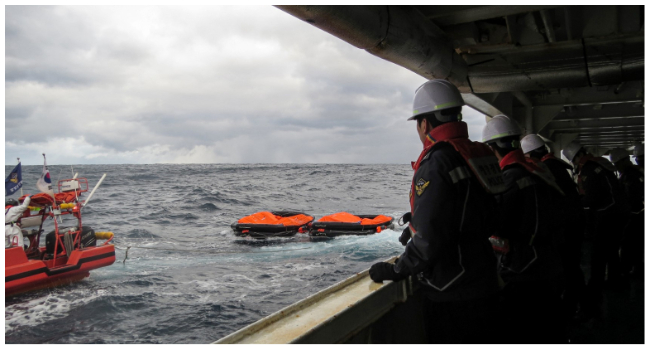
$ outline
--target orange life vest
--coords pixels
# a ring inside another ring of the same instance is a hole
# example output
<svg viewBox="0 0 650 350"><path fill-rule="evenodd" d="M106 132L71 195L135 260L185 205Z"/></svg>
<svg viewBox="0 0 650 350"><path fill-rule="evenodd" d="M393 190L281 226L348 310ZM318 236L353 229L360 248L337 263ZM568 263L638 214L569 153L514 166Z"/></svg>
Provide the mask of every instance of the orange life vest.
<svg viewBox="0 0 650 350"><path fill-rule="evenodd" d="M467 164L479 182L488 193L495 194L505 191L505 186L499 166L498 160L491 150L484 143L474 142L470 141L468 137L467 124L464 122L453 122L443 124L433 129L427 136L424 149L416 162L412 162L413 168L416 172L421 163L427 156L432 148L436 143L443 142L449 143L465 160ZM411 192L413 192L415 179L414 179Z"/></svg>
<svg viewBox="0 0 650 350"><path fill-rule="evenodd" d="M564 193L557 184L553 175L545 164L535 159L525 157L521 149L518 149L507 154L499 163L502 169L506 166L512 164L519 164L525 168L530 173L534 175L563 195Z"/></svg>

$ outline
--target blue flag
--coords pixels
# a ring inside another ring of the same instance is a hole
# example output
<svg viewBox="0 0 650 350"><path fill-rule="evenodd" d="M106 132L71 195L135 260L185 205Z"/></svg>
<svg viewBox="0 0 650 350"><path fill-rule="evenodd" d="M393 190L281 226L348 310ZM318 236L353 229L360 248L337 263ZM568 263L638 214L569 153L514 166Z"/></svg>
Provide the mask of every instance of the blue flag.
<svg viewBox="0 0 650 350"><path fill-rule="evenodd" d="M14 194L17 191L22 187L21 163L19 162L15 168L13 169L5 180L5 188L6 196Z"/></svg>

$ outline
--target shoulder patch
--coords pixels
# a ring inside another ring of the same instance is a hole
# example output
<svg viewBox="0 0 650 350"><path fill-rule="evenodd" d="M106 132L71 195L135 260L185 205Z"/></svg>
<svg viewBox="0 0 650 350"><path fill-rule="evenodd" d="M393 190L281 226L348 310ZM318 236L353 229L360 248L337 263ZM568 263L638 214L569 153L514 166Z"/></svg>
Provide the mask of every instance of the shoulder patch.
<svg viewBox="0 0 650 350"><path fill-rule="evenodd" d="M596 167L594 170L596 174L600 173L602 170L602 168L600 167Z"/></svg>
<svg viewBox="0 0 650 350"><path fill-rule="evenodd" d="M431 181L427 181L422 178L420 178L416 183L415 189L418 196L421 196L428 186L430 182Z"/></svg>

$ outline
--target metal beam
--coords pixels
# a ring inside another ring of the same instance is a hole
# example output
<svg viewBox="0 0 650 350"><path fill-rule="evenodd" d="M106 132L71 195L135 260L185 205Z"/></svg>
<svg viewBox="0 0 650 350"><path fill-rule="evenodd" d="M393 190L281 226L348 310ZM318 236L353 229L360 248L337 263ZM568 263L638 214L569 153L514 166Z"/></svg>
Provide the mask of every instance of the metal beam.
<svg viewBox="0 0 650 350"><path fill-rule="evenodd" d="M601 143L608 142L625 142L632 143L636 142L641 141L644 139L642 138L635 137L621 138L585 138L580 137L576 138L582 142L603 142Z"/></svg>
<svg viewBox="0 0 650 350"><path fill-rule="evenodd" d="M560 113L553 121L571 120L611 119L633 117L644 117L644 107L638 103L626 104L611 104L603 106L600 108L593 108L589 106L576 107L572 106L565 107L563 112Z"/></svg>
<svg viewBox="0 0 650 350"><path fill-rule="evenodd" d="M492 117L499 114L506 114L492 104L493 98L490 96L482 95L467 93L462 94L465 104L474 109L488 116Z"/></svg>
<svg viewBox="0 0 650 350"><path fill-rule="evenodd" d="M594 136L592 137L607 136L616 136L627 135L635 137L643 137L645 130L641 129L637 129L639 130L617 131L608 131L602 130L604 131L586 132L581 132L580 135L585 137Z"/></svg>
<svg viewBox="0 0 650 350"><path fill-rule="evenodd" d="M555 37L555 33L553 25L553 20L551 12L547 9L540 10L540 12L545 29L545 33L548 40L548 42L552 43L556 41Z"/></svg>
<svg viewBox="0 0 650 350"><path fill-rule="evenodd" d="M480 6L468 8L458 6L455 10L449 5L447 11L430 11L429 8L434 7L444 7L442 6L415 6L421 8L427 7L423 12L427 18L431 19L437 24L441 26L448 26L453 25L506 16L560 7L562 7L557 5L508 5L496 6L491 5L487 6Z"/></svg>
<svg viewBox="0 0 650 350"><path fill-rule="evenodd" d="M539 106L532 109L532 119L531 123L534 128L535 133L547 126L557 115L561 111L562 107L560 106Z"/></svg>
<svg viewBox="0 0 650 350"><path fill-rule="evenodd" d="M579 129L602 128L610 128L614 127L617 128L635 126L644 127L644 117L628 117L630 118L618 119L607 119L585 120L575 120L567 121L563 120L559 121L552 121L546 126L549 128L555 130L562 130L567 128L581 130Z"/></svg>
<svg viewBox="0 0 650 350"><path fill-rule="evenodd" d="M571 106L585 106L627 103L643 103L644 97L644 81L627 82L624 87L616 94L614 87L607 89L603 89L603 87L586 87L566 89L559 89L557 93L538 93L530 98L532 102L533 106L552 105Z"/></svg>

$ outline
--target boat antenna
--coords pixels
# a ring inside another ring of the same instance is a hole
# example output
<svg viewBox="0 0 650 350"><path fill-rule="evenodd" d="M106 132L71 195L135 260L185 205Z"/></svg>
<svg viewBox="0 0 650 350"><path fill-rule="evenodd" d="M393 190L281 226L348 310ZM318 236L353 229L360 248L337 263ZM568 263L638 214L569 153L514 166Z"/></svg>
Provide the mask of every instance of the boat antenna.
<svg viewBox="0 0 650 350"><path fill-rule="evenodd" d="M95 186L88 197L85 201L83 205L80 209L80 212L86 205L87 207L88 203L97 189L105 178L106 176L105 172L99 181Z"/></svg>

